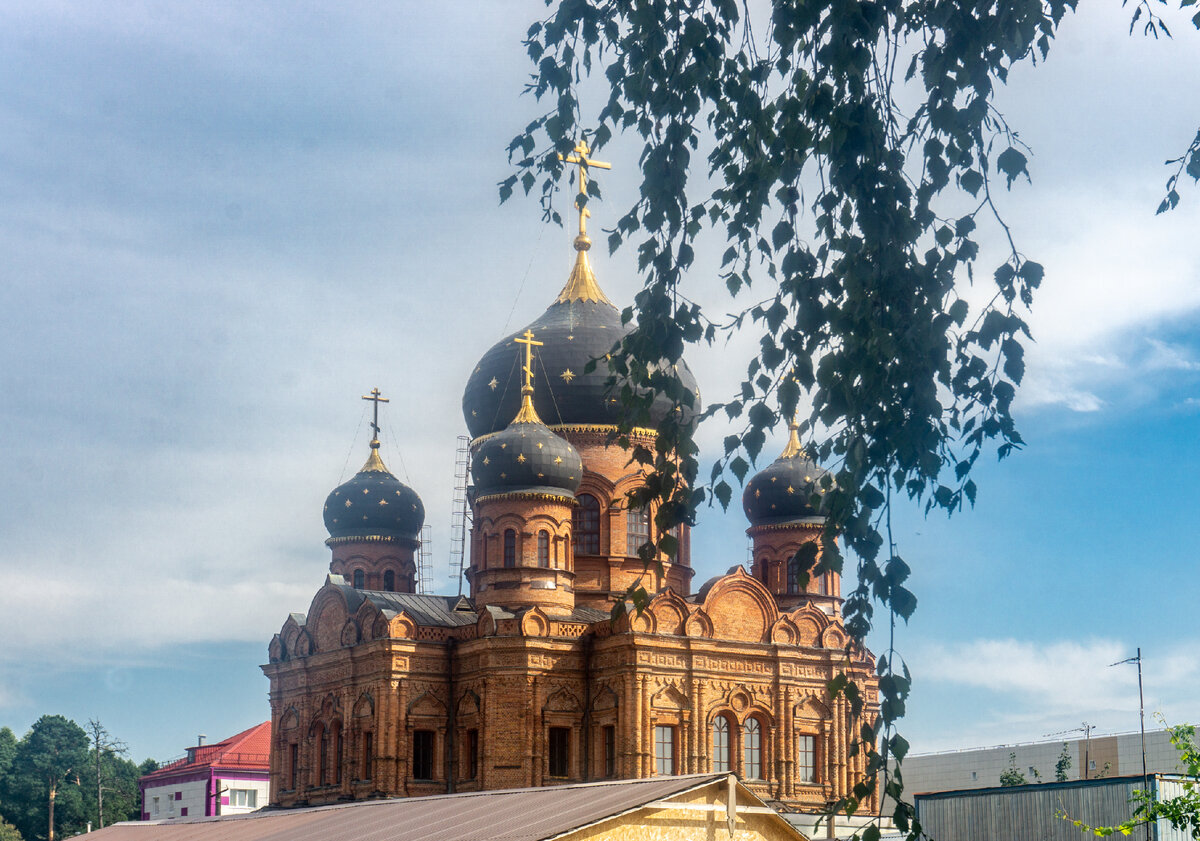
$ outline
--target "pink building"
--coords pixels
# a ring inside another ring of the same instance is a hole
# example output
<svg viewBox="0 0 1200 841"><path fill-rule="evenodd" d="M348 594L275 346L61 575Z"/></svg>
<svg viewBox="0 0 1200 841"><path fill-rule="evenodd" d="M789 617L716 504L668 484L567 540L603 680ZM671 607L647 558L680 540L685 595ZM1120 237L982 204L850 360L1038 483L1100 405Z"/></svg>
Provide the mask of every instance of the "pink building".
<svg viewBox="0 0 1200 841"><path fill-rule="evenodd" d="M219 742L189 747L185 756L139 779L142 804L142 820L163 821L175 818L237 814L253 811L269 803L269 752L271 727L269 720Z"/></svg>

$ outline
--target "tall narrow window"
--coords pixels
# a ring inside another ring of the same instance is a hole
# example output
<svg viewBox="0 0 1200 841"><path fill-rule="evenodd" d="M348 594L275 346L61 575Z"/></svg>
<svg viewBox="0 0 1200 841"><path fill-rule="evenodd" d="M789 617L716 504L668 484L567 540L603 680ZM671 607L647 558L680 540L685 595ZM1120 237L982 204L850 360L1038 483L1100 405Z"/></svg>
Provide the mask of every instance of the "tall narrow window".
<svg viewBox="0 0 1200 841"><path fill-rule="evenodd" d="M356 569L353 573L353 587L357 589L364 589L365 585L365 575L363 569Z"/></svg>
<svg viewBox="0 0 1200 841"><path fill-rule="evenodd" d="M626 544L626 555L637 555L641 546L649 541L650 535L650 513L647 507L635 509L629 509L626 514L627 533Z"/></svg>
<svg viewBox="0 0 1200 841"><path fill-rule="evenodd" d="M334 757L333 780L334 784L340 785L342 781L342 769L344 750L343 732L339 723L334 728Z"/></svg>
<svg viewBox="0 0 1200 841"><path fill-rule="evenodd" d="M299 785L298 774L298 743L291 743L289 747L290 757L289 756L290 782L290 788L294 790L298 789Z"/></svg>
<svg viewBox="0 0 1200 841"><path fill-rule="evenodd" d="M550 538L549 534L545 529L538 532L537 552L538 550L538 567L549 568L550 564Z"/></svg>
<svg viewBox="0 0 1200 841"><path fill-rule="evenodd" d="M675 728L671 726L656 725L655 730L655 749L656 773L661 776L669 776L676 774L675 759Z"/></svg>
<svg viewBox="0 0 1200 841"><path fill-rule="evenodd" d="M570 732L569 728L551 727L548 733L549 751L548 774L552 777L569 777L569 738Z"/></svg>
<svg viewBox="0 0 1200 841"><path fill-rule="evenodd" d="M713 720L712 735L712 772L728 772L730 768L730 729L728 720L723 716L718 716Z"/></svg>
<svg viewBox="0 0 1200 841"><path fill-rule="evenodd" d="M616 760L615 725L607 725L602 728L603 744L604 770L604 776L607 778L615 777L616 771Z"/></svg>
<svg viewBox="0 0 1200 841"><path fill-rule="evenodd" d="M475 780L478 775L479 753L479 731L476 729L471 729L467 731L467 779Z"/></svg>
<svg viewBox="0 0 1200 841"><path fill-rule="evenodd" d="M755 780L762 779L761 744L761 726L756 719L751 718L746 721L744 728L743 759L743 774L746 779Z"/></svg>
<svg viewBox="0 0 1200 841"><path fill-rule="evenodd" d="M363 751L362 780L368 780L372 779L373 743L373 735L370 731L363 734Z"/></svg>
<svg viewBox="0 0 1200 841"><path fill-rule="evenodd" d="M787 594L797 594L800 592L799 581L799 563L795 558L791 558L787 564Z"/></svg>
<svg viewBox="0 0 1200 841"><path fill-rule="evenodd" d="M414 730L413 734L412 749L412 778L420 780L433 780L433 772L434 732L427 730Z"/></svg>
<svg viewBox="0 0 1200 841"><path fill-rule="evenodd" d="M798 735L797 775L800 782L811 783L816 781L815 772L816 768L815 761L815 744L813 735Z"/></svg>
<svg viewBox="0 0 1200 841"><path fill-rule="evenodd" d="M587 493L578 495L577 500L579 504L575 509L573 515L573 536L577 554L596 555L600 553L600 508L598 500L593 496Z"/></svg>
<svg viewBox="0 0 1200 841"><path fill-rule="evenodd" d="M516 566L516 532L512 529L508 529L504 533L503 556L504 567L511 568Z"/></svg>
<svg viewBox="0 0 1200 841"><path fill-rule="evenodd" d="M327 783L328 775L328 761L329 757L328 734L325 728L321 727L318 734L319 744L319 756L317 786L323 786Z"/></svg>
<svg viewBox="0 0 1200 841"><path fill-rule="evenodd" d="M395 590L395 572L392 570L388 570L384 573L383 580L383 590L391 592Z"/></svg>

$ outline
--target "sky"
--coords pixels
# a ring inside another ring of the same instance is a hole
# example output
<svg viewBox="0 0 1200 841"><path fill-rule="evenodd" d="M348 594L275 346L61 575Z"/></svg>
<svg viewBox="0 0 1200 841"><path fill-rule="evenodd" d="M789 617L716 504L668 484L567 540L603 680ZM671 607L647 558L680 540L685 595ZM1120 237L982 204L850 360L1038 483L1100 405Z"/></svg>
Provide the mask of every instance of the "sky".
<svg viewBox="0 0 1200 841"><path fill-rule="evenodd" d="M544 225L534 199L498 204L496 186L510 171L503 148L539 110L521 91L530 71L520 40L542 3L80 3L0 1L0 496L0 724L22 734L43 713L99 719L140 759L177 757L202 732L214 741L267 719L266 645L290 612L305 612L329 567L320 510L326 495L367 457L367 391L376 386L391 398L381 418L384 461L424 498L438 592L458 591L448 574L452 476L465 379L492 342L538 317L564 283L572 262L571 230ZM1001 198L1020 248L1048 272L1029 319L1035 336L1016 412L1027 447L1002 462L980 462L978 505L951 518L899 511L900 551L911 566L919 610L895 639L916 680L903 730L916 752L1027 741L1089 722L1102 734L1138 728L1137 675L1132 666L1108 667L1143 649L1146 709L1173 722L1200 720L1200 632L1195 621L1200 570L1200 190L1189 185L1176 212L1155 217L1170 159L1183 152L1199 124L1200 33L1169 16L1175 40L1132 38L1119 3L1092 3L1066 21L1045 65L1016 71L998 104L1032 150L1032 179ZM745 518L733 510L702 509L692 545L698 582L746 560ZM636 196L637 144L614 142L591 226L605 228ZM688 352L705 397L715 399L735 384L754 337ZM639 285L632 253L593 254L593 266L610 299L628 303ZM692 294L721 311L715 245L694 271ZM727 430L714 424L700 433L711 459ZM979 275L1003 257L995 240L985 241Z"/></svg>

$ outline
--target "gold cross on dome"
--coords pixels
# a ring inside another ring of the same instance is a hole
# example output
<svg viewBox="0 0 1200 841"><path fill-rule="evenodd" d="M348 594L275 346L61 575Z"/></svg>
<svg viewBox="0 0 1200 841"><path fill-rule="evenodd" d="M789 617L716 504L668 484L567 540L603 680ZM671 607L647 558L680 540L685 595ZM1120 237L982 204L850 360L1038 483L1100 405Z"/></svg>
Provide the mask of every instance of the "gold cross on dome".
<svg viewBox="0 0 1200 841"><path fill-rule="evenodd" d="M380 391L376 386L369 395L362 396L363 400L373 401L373 419L372 426L374 439L378 439L380 428L378 424L378 419L379 403L389 403L390 400L381 396Z"/></svg>
<svg viewBox="0 0 1200 841"><path fill-rule="evenodd" d="M532 367L532 348L535 346L543 346L544 342L534 340L532 331L527 329L522 337L514 339L515 342L525 345L525 359L523 369L525 379L524 384L524 388L532 391L533 370Z"/></svg>
<svg viewBox="0 0 1200 841"><path fill-rule="evenodd" d="M587 191L588 170L592 167L611 171L611 163L598 161L588 158L588 153L591 151L585 140L581 139L574 148L573 154L566 157L559 155L560 160L579 166L579 193L586 197ZM580 213L579 228L579 235L586 235L586 218L591 215L585 204L581 205L577 197L575 204Z"/></svg>

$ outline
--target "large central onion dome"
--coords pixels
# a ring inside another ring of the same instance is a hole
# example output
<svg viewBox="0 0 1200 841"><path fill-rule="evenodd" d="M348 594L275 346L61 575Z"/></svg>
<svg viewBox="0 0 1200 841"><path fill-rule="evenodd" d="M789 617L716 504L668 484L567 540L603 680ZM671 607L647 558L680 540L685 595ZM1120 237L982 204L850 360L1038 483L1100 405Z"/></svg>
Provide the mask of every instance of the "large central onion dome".
<svg viewBox="0 0 1200 841"><path fill-rule="evenodd" d="M355 476L332 491L327 498L324 510L324 521L330 537L326 542L329 546L352 541L394 541L402 543L416 543L424 522L425 513L422 502L416 492L398 480L385 466L379 455L379 441L375 439L370 442L371 453L363 467Z"/></svg>
<svg viewBox="0 0 1200 841"><path fill-rule="evenodd" d="M539 319L495 344L481 359L468 380L463 397L464 416L471 436L476 438L504 429L509 419L517 413L521 400L521 372L515 339L531 329L544 343L534 374L534 405L539 416L550 426L615 425L621 418L621 407L616 396L607 392L608 369L602 360L590 374L584 371L590 360L605 357L632 328L621 323L620 313L599 288L586 256L592 242L583 233L575 239L576 263L565 286L554 302ZM657 424L673 409L670 399L660 396L651 408L652 422ZM697 394L695 377L681 360L676 369L685 387Z"/></svg>
<svg viewBox="0 0 1200 841"><path fill-rule="evenodd" d="M828 473L808 457L800 443L797 424L793 422L789 427L789 441L779 458L754 476L747 482L743 495L743 508L750 523L755 526L789 523L824 522L818 506L813 506L813 497L825 493L819 480Z"/></svg>

